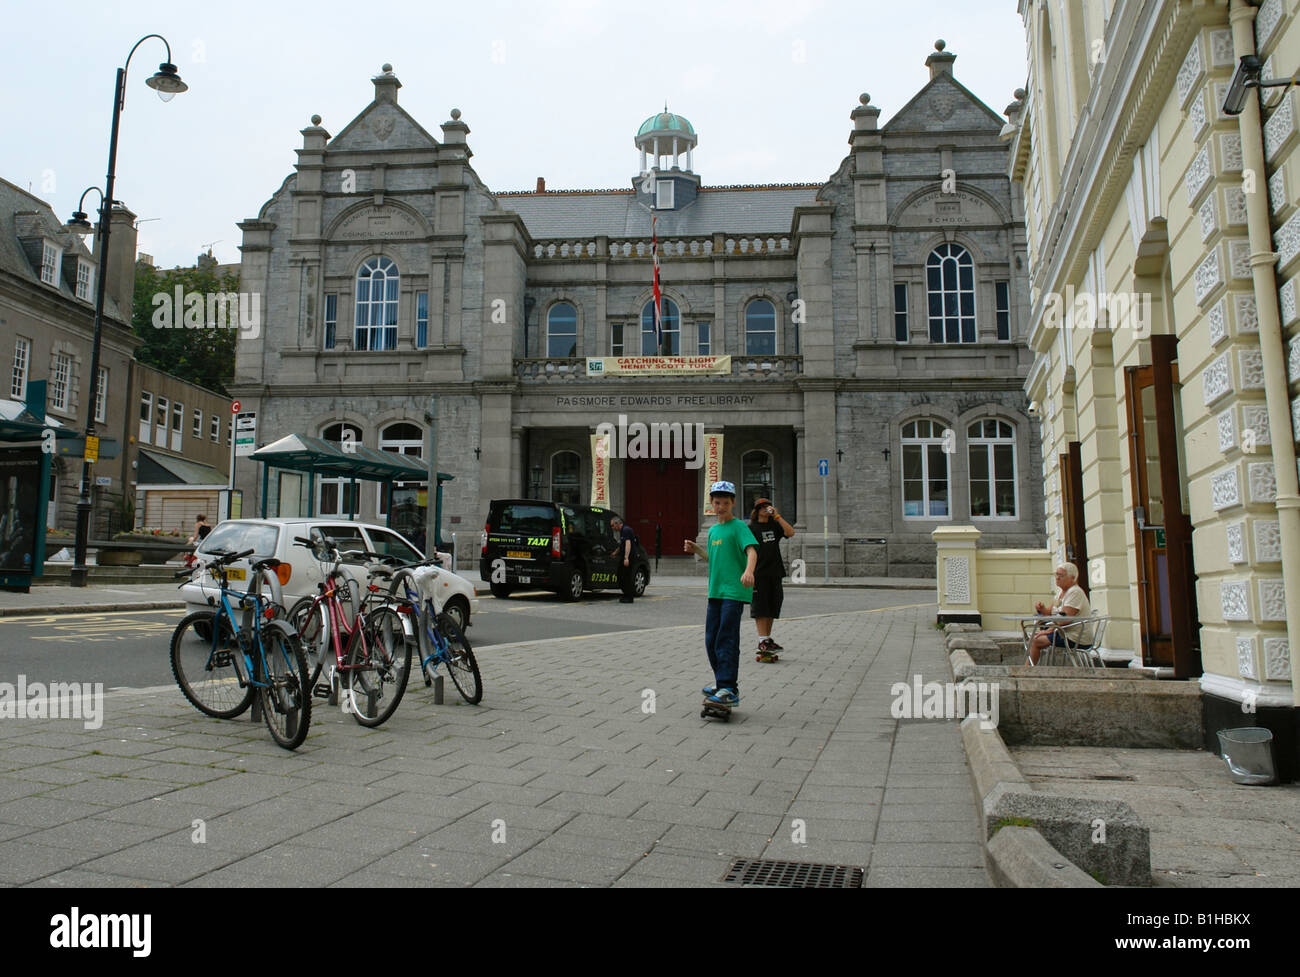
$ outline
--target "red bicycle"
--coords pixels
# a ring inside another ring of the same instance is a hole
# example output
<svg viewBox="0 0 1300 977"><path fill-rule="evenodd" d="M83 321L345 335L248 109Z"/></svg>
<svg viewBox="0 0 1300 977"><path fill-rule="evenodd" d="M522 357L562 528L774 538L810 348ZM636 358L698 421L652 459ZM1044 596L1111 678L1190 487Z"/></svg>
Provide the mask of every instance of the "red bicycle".
<svg viewBox="0 0 1300 977"><path fill-rule="evenodd" d="M324 698L340 697L343 706L362 726L375 727L386 721L400 704L411 669L412 645L403 616L388 605L377 586L369 583L365 600L360 598L352 578L343 570L343 554L328 540L314 533L312 539L295 538L295 544L308 549L319 562L335 564L319 587L319 595L302 597L289 611L289 622L297 630L310 673L308 682L314 696ZM318 684L319 675L328 667L328 682Z"/></svg>

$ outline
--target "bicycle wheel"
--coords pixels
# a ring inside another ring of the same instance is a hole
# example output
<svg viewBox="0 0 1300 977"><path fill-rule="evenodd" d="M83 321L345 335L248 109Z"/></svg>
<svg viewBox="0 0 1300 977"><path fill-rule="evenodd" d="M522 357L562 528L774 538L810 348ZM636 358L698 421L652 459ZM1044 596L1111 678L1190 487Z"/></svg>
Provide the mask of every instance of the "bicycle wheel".
<svg viewBox="0 0 1300 977"><path fill-rule="evenodd" d="M305 739L309 730L312 703L306 659L298 642L286 626L279 622L270 622L261 629L262 648L267 672L264 686L259 687L264 721L274 741L285 749L296 749Z"/></svg>
<svg viewBox="0 0 1300 977"><path fill-rule="evenodd" d="M297 601L288 612L288 622L299 635L299 642L308 666L309 688L315 688L325 662L332 659L331 633L328 624L328 611L324 604L317 604L312 596L306 596Z"/></svg>
<svg viewBox="0 0 1300 977"><path fill-rule="evenodd" d="M254 692L253 686L241 686L234 662L240 652L227 619L220 617L219 638L214 652L212 633L217 616L214 611L196 611L183 618L174 630L170 644L170 664L176 681L187 700L203 713L216 718L235 718L251 705Z"/></svg>
<svg viewBox="0 0 1300 977"><path fill-rule="evenodd" d="M380 725L392 715L403 697L410 671L412 648L407 638L401 616L391 608L381 607L366 614L363 635L366 642L354 641L349 651L343 676L349 706L357 723L371 728Z"/></svg>
<svg viewBox="0 0 1300 977"><path fill-rule="evenodd" d="M438 616L438 627L447 643L447 657L448 671L462 697L470 704L478 704L482 697L482 685L479 669L469 641L453 620L444 613Z"/></svg>

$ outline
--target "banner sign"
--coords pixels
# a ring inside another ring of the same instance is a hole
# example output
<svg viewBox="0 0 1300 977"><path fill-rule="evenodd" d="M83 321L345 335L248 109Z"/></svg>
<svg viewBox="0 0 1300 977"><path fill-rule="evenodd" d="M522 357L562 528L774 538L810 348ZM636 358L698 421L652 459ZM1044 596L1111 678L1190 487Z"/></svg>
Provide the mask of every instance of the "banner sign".
<svg viewBox="0 0 1300 977"><path fill-rule="evenodd" d="M588 377L615 375L668 376L673 375L731 375L730 355L706 356L658 356L590 357L586 359L586 372Z"/></svg>
<svg viewBox="0 0 1300 977"><path fill-rule="evenodd" d="M591 506L606 507L610 506L608 481L610 434L598 435L592 434L591 438L592 470Z"/></svg>
<svg viewBox="0 0 1300 977"><path fill-rule="evenodd" d="M720 433L704 433L704 487L705 493L703 515L712 515L713 511L707 492L710 486L717 481L722 480L723 442L724 435Z"/></svg>

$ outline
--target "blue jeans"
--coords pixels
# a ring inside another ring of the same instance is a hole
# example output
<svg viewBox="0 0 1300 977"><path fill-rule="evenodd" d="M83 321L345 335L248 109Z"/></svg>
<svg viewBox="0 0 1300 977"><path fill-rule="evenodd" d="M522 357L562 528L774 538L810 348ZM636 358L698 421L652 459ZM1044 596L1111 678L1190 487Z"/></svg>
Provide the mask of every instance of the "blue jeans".
<svg viewBox="0 0 1300 977"><path fill-rule="evenodd" d="M716 686L738 692L739 641L744 603L734 599L709 598L707 608L705 630L706 649L710 665L714 672Z"/></svg>

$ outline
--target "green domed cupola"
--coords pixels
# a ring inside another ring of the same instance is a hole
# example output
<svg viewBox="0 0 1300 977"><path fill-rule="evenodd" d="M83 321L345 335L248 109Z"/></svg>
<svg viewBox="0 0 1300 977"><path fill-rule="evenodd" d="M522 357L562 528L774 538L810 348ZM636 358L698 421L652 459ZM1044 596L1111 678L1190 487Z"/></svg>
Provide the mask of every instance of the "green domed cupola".
<svg viewBox="0 0 1300 977"><path fill-rule="evenodd" d="M684 117L667 111L666 106L664 111L650 117L643 122L637 133L638 137L657 132L662 133L687 133L694 137L695 131L690 122Z"/></svg>
<svg viewBox="0 0 1300 977"><path fill-rule="evenodd" d="M691 123L683 116L669 112L665 104L664 110L648 118L641 124L635 137L635 143L641 154L641 173L670 169L681 171L681 155L685 155L685 172L692 171L692 151L698 142L698 137ZM667 164L667 157L671 157L671 164Z"/></svg>

